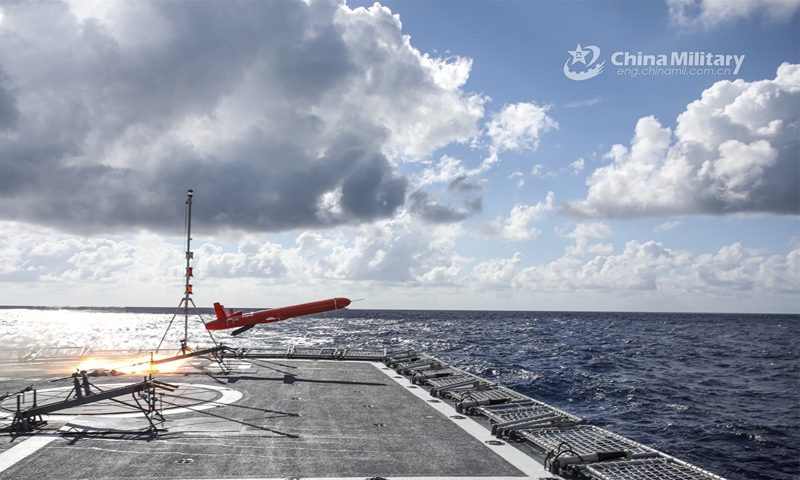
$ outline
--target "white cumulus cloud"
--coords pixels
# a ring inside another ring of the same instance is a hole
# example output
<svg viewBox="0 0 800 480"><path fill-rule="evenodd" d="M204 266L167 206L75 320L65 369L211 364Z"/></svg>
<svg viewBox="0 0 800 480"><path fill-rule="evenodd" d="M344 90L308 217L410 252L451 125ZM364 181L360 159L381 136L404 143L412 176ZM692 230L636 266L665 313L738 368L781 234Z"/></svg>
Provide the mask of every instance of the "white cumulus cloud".
<svg viewBox="0 0 800 480"><path fill-rule="evenodd" d="M569 238L608 238L614 235L609 225L599 222L592 222L590 223L580 223L576 225L572 232L566 235Z"/></svg>
<svg viewBox="0 0 800 480"><path fill-rule="evenodd" d="M800 135L797 105L800 101L800 65L782 64L775 79L750 82L739 80L718 82L703 92L702 98L691 103L678 118L674 133L651 116L639 119L630 147L617 144L604 156L613 162L594 171L587 181L589 189L585 200L564 202L562 212L573 216L603 218L630 218L654 216L723 215L735 213L800 214Z"/></svg>
<svg viewBox="0 0 800 480"><path fill-rule="evenodd" d="M494 259L482 262L475 266L471 273L471 277L478 285L491 287L496 286L508 285L513 279L516 273L517 266L521 263L523 257L520 252L516 252L511 259Z"/></svg>
<svg viewBox="0 0 800 480"><path fill-rule="evenodd" d="M618 255L600 255L583 265L577 273L575 278L576 284L582 288L627 289L656 289L658 277L660 273L687 266L690 262L692 256L687 252L676 252L664 247L661 243L650 241L642 244L634 240L627 243L623 252Z"/></svg>
<svg viewBox="0 0 800 480"><path fill-rule="evenodd" d="M589 238L606 238L614 233L607 226L597 222L577 225L568 236L575 239L575 244L566 248L562 256L538 265L525 265L525 258L520 251L508 257L466 258L458 253L457 240L466 234L459 225L429 225L417 223L405 212L394 218L354 229L345 236L339 229L323 233L305 232L296 237L295 245L286 246L253 236L242 239L232 248L209 240L195 249L194 280L199 307L217 300L248 306L271 306L309 300L308 296L343 294L381 299L416 292L435 304L437 296L445 292L457 299L472 292L501 291L509 297L537 292L613 292L615 300L627 292L637 295L646 290L661 298L701 298L720 309L733 294L739 300L755 302L767 296L780 304L780 309L794 308L800 289L800 249L796 242L785 255L749 248L739 242L724 246L715 252L692 254L655 241L629 241L617 252L612 244L588 243ZM133 305L168 304L179 299L183 283L183 245L160 242L144 236L127 239L60 236L48 232L8 231L9 224L1 223L0 237L0 284L7 300L36 299L36 303L67 303L77 295L97 305L108 305L121 290ZM153 292L153 283L163 287ZM298 286L305 294L298 297Z"/></svg>
<svg viewBox="0 0 800 480"><path fill-rule="evenodd" d="M540 106L532 102L523 102L515 104L507 105L500 111L493 114L491 120L486 126L486 134L490 139L490 156L483 162L489 165L498 161L498 153L507 150L517 151L530 150L536 150L539 145L541 135L552 128L558 128L558 123L547 115L548 106Z"/></svg>
<svg viewBox="0 0 800 480"><path fill-rule="evenodd" d="M553 210L554 192L548 192L545 202L539 202L535 205L518 204L513 207L508 217L504 220L499 217L481 227L480 234L486 236L501 236L507 239L516 241L531 240L539 237L542 231L530 226L533 222L542 218L549 212Z"/></svg>
<svg viewBox="0 0 800 480"><path fill-rule="evenodd" d="M497 151L510 150L535 150L538 146L541 133L553 128L557 128L558 124L546 114L548 107L542 107L532 103L520 103L506 106L499 112L493 115L492 119L487 126L487 134L491 139L492 145Z"/></svg>

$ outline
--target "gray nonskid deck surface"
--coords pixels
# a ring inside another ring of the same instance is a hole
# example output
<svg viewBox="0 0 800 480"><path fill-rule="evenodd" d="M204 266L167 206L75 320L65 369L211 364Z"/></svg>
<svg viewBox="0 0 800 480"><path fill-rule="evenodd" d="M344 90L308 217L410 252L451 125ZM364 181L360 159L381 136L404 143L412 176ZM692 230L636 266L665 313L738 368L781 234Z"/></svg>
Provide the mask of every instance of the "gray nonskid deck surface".
<svg viewBox="0 0 800 480"><path fill-rule="evenodd" d="M133 478L364 478L379 476L390 478L413 477L522 477L526 475L455 424L452 420L392 378L376 364L365 362L257 359L228 374L157 375L159 379L172 383L225 387L242 393L242 398L234 403L205 410L165 415L168 432L157 435L122 432L148 426L143 418L84 416L59 419L51 415L51 428L34 436L4 437L0 450L0 467L10 449L27 441L49 442L0 471L0 478L72 479ZM102 434L58 435L54 428L64 425L115 432ZM0 390L11 391L21 382L9 379L0 383ZM131 382L129 377L94 379L98 383Z"/></svg>

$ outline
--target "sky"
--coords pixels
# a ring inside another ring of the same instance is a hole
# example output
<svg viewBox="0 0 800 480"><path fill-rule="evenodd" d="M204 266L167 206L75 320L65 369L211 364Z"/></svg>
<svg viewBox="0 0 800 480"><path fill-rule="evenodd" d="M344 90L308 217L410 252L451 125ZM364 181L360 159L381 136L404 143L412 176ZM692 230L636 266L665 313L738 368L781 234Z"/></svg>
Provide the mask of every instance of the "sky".
<svg viewBox="0 0 800 480"><path fill-rule="evenodd" d="M101 306L177 306L184 295L187 189L192 189L193 300L200 307L276 307L337 296L362 299L350 308L773 313L800 313L800 7L799 0L531 1L186 1L52 1L0 2L0 305Z"/></svg>

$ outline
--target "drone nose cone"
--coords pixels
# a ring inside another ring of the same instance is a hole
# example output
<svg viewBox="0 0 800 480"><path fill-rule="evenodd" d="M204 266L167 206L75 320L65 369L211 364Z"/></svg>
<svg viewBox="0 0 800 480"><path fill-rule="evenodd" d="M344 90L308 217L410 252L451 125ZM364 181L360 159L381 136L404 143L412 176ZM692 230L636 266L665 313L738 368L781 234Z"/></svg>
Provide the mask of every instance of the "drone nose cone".
<svg viewBox="0 0 800 480"><path fill-rule="evenodd" d="M351 301L350 299L342 297L338 297L334 299L336 304L336 309L344 308L350 305Z"/></svg>

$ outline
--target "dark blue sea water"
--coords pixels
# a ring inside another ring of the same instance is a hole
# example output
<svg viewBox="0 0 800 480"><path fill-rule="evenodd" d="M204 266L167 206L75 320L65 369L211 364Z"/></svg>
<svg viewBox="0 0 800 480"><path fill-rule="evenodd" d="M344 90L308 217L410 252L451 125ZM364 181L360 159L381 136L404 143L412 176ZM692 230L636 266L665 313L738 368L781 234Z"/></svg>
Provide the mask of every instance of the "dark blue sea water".
<svg viewBox="0 0 800 480"><path fill-rule="evenodd" d="M730 479L800 480L800 315L771 315L532 312L507 312L347 310L260 326L236 338L220 333L216 339L232 346L288 345L386 348L391 352L416 349L584 418L587 423L601 426ZM107 312L55 311L49 335L62 342L98 344L112 338L125 341L124 346L159 341L173 309L124 309ZM41 311L0 311L0 334L18 344L47 341L47 337L27 338L26 317L33 314L42 319ZM200 344L208 338L201 326L193 329L189 337ZM74 320L70 327L58 330L66 318Z"/></svg>

